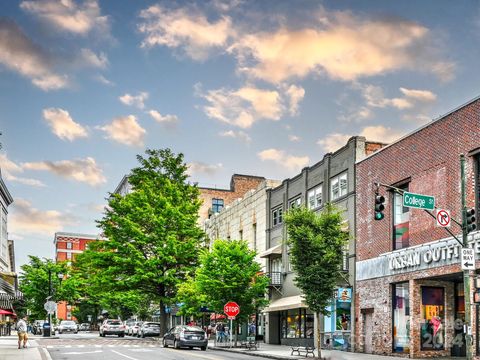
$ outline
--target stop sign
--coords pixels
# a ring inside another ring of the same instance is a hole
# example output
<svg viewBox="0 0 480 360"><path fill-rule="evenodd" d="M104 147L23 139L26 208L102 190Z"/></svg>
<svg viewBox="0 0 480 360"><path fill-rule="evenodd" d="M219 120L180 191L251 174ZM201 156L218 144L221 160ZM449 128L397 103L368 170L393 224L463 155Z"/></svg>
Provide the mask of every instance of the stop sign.
<svg viewBox="0 0 480 360"><path fill-rule="evenodd" d="M235 302L228 302L228 303L224 305L224 313L229 317L235 317L240 313L240 309L239 305Z"/></svg>

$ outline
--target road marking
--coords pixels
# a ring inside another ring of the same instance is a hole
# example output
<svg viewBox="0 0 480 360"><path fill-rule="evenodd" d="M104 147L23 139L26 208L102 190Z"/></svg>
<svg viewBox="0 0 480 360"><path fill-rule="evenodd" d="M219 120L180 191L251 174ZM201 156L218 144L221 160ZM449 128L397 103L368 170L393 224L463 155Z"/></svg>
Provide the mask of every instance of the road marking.
<svg viewBox="0 0 480 360"><path fill-rule="evenodd" d="M191 356L205 359L212 360L218 360L218 357L212 357L205 355L201 355L193 352L193 350L188 352L188 355L192 355ZM178 349L174 349L164 348L164 349L169 351L171 352L175 352L179 351Z"/></svg>
<svg viewBox="0 0 480 360"><path fill-rule="evenodd" d="M41 348L41 350L42 350L44 354L46 359L48 360L52 360L52 359L49 352L45 348Z"/></svg>
<svg viewBox="0 0 480 360"><path fill-rule="evenodd" d="M78 352L65 352L61 354L76 355L81 355L85 354L100 353L104 351L101 350L98 350L94 351Z"/></svg>
<svg viewBox="0 0 480 360"><path fill-rule="evenodd" d="M129 359L132 360L138 360L138 359L131 357L127 355L126 355L114 350L110 350L113 352L119 355Z"/></svg>

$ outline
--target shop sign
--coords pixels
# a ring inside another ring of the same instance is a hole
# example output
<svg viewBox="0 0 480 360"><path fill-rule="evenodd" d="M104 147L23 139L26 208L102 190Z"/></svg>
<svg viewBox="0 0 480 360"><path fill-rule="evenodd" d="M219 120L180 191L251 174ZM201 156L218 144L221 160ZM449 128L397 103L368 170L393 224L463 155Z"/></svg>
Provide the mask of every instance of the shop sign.
<svg viewBox="0 0 480 360"><path fill-rule="evenodd" d="M461 245L453 238L447 238L420 245L383 254L378 257L357 262L356 277L357 281L393 275L422 270L455 264L459 264L461 259ZM468 243L468 248L473 249L475 254L480 254L480 232L469 234Z"/></svg>
<svg viewBox="0 0 480 360"><path fill-rule="evenodd" d="M336 298L338 302L343 302L347 303L351 302L352 293L352 289L350 288L338 288L338 294Z"/></svg>

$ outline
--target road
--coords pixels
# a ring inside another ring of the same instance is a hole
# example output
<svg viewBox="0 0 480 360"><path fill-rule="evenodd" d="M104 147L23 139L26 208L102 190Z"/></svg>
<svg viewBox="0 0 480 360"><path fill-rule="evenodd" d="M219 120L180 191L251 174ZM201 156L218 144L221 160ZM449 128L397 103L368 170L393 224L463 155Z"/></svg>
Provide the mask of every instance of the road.
<svg viewBox="0 0 480 360"><path fill-rule="evenodd" d="M67 334L58 335L59 339L52 339L44 338L37 340L40 346L46 349L53 360L120 360L124 359L135 360L198 360L221 360L225 359L240 360L257 360L260 358L245 355L213 350L202 351L199 349L181 349L163 348L159 341L151 338L141 339L130 337L120 338L113 336L103 338L98 336L98 333L93 332L91 333Z"/></svg>

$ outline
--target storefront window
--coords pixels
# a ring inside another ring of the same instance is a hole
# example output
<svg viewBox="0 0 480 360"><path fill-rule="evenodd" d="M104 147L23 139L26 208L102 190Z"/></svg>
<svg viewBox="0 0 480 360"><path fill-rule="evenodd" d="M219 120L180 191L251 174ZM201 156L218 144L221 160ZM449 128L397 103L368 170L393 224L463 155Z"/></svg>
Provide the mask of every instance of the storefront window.
<svg viewBox="0 0 480 360"><path fill-rule="evenodd" d="M422 299L422 317L423 321L421 325L421 350L444 350L444 315L445 309L444 288L438 287L421 287Z"/></svg>
<svg viewBox="0 0 480 360"><path fill-rule="evenodd" d="M393 195L393 234L394 238L393 245L393 249L396 250L404 248L409 247L409 208L403 206L403 195L395 192ZM403 190L408 191L408 185L406 185L399 188Z"/></svg>
<svg viewBox="0 0 480 360"><path fill-rule="evenodd" d="M393 284L393 351L399 353L409 353L410 333L410 320L409 297L409 283Z"/></svg>
<svg viewBox="0 0 480 360"><path fill-rule="evenodd" d="M294 309L292 310L284 311L281 313L282 333L282 338L313 338L314 330L313 331L314 323L314 318L313 314L309 312L305 309Z"/></svg>

